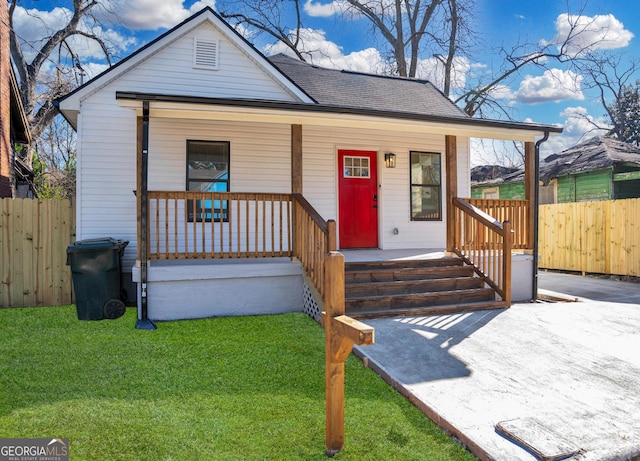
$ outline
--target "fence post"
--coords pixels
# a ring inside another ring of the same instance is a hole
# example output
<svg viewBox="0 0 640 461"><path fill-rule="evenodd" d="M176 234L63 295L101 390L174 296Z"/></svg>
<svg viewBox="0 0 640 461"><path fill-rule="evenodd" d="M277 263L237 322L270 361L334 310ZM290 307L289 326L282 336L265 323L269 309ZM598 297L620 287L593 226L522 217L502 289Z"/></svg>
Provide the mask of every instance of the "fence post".
<svg viewBox="0 0 640 461"><path fill-rule="evenodd" d="M345 308L344 295L345 290L344 277L344 257L341 253L333 251L326 255L324 263L325 271L325 311L322 316L325 330L325 380L326 402L326 455L332 457L344 448L344 364L351 351L354 344L363 345L373 344L374 338L374 329L345 315Z"/></svg>

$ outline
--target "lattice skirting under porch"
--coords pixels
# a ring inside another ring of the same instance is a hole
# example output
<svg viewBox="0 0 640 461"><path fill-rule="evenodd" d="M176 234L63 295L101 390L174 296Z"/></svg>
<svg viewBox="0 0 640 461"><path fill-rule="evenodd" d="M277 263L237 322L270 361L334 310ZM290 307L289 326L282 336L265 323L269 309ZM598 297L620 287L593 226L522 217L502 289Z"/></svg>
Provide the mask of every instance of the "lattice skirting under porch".
<svg viewBox="0 0 640 461"><path fill-rule="evenodd" d="M321 322L321 308L316 300L312 290L309 286L306 279L303 282L303 302L304 300L303 308L304 312L312 318L319 323Z"/></svg>

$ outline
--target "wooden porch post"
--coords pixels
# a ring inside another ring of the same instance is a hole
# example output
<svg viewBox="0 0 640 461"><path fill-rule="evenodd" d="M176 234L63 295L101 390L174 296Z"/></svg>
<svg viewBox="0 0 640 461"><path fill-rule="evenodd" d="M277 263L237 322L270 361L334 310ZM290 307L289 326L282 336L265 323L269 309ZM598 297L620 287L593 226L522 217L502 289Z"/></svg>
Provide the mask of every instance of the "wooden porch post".
<svg viewBox="0 0 640 461"><path fill-rule="evenodd" d="M457 197L458 184L457 183L457 136L445 135L445 158L446 180L446 233L446 251L451 253L454 249L454 236L455 228L453 199Z"/></svg>
<svg viewBox="0 0 640 461"><path fill-rule="evenodd" d="M528 203L527 220L528 226L526 230L527 240L527 249L531 250L534 246L534 242L533 240L535 231L534 228L536 224L535 196L537 184L535 178L536 166L535 143L533 142L525 142L525 159L524 163L525 173L525 199Z"/></svg>
<svg viewBox="0 0 640 461"><path fill-rule="evenodd" d="M294 194L303 194L302 171L302 125L291 125L291 173L292 177L291 182L291 192Z"/></svg>
<svg viewBox="0 0 640 461"><path fill-rule="evenodd" d="M345 315L344 290L345 285L344 274L344 257L341 253L333 251L325 256L325 311L322 318L325 331L325 374L326 396L326 455L332 457L344 448L344 363L350 354L354 344L363 345L374 344L374 329L363 323L353 319Z"/></svg>
<svg viewBox="0 0 640 461"><path fill-rule="evenodd" d="M291 193L302 195L303 191L302 176L302 125L292 125L291 126ZM296 212L292 213L292 229L294 229L293 233L292 248L292 255L296 256L298 253L300 242L298 230L298 224L296 221ZM296 209L296 205L294 203L294 210Z"/></svg>

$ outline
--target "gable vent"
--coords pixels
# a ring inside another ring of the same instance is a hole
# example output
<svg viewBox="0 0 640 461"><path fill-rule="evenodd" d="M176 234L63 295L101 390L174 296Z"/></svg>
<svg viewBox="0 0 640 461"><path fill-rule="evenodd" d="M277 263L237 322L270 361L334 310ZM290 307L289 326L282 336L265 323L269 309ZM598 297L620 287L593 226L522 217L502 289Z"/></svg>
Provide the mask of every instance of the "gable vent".
<svg viewBox="0 0 640 461"><path fill-rule="evenodd" d="M218 68L219 41L215 40L209 40L194 38L194 51L193 64L194 68L217 70Z"/></svg>

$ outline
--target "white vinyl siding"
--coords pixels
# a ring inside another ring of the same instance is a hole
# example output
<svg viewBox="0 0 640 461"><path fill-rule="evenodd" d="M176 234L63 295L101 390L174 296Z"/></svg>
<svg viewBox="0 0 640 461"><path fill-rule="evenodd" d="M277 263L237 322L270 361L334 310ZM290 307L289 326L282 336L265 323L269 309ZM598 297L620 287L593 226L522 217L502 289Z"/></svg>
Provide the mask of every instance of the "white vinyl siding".
<svg viewBox="0 0 640 461"><path fill-rule="evenodd" d="M117 91L205 97L298 101L294 94L298 94L256 62L239 43L228 40L212 23L206 21L191 30L187 30L165 46L153 48L129 68L125 65L118 71L71 97L68 103L73 110L79 110L78 127L77 239L112 237L129 241L123 264L126 271L134 263L137 249L136 174L136 111L119 106L115 96ZM410 222L409 151L437 152L442 154L442 191L446 190L445 136L404 132L304 125L303 130L303 193L324 219L336 219L338 215L337 149L376 150L379 185L379 242L382 249L419 248L444 248L446 239L446 206L441 222ZM290 193L291 189L291 129L290 124L234 122L198 120L196 111L191 119L158 118L151 103L149 155L149 190L186 190L186 139L224 141L230 144L230 183L232 192ZM195 38L219 42L217 57L218 70L193 69L193 47ZM467 138L458 138L458 194L469 197L469 143ZM384 155L388 151L396 154L396 169L384 168Z"/></svg>
<svg viewBox="0 0 640 461"><path fill-rule="evenodd" d="M244 124L187 120L159 119L151 117L149 127L150 138L149 149L149 190L186 190L186 139L230 141L230 183L232 192L259 192L290 193L291 162L290 157L290 126L271 124ZM136 259L136 203L133 191L136 187L135 171L136 121L134 112L116 106L116 111L122 113L107 124L101 117L83 115L85 131L90 137L83 139L82 165L79 169L79 196L83 198L78 207L79 239L110 236L131 241L125 252L124 265L130 267ZM103 130L106 124L111 130Z"/></svg>
<svg viewBox="0 0 640 461"><path fill-rule="evenodd" d="M230 142L230 176L231 192L261 192L290 193L291 162L290 157L290 129L289 125L265 124L240 124L233 122L214 122L190 120L156 119L151 117L150 126L149 165L149 190L185 190L186 178L186 141L190 139Z"/></svg>
<svg viewBox="0 0 640 461"><path fill-rule="evenodd" d="M446 210L443 205L443 222L410 222L409 151L417 149L444 154L444 137L440 136L339 128L305 127L303 131L303 179L304 195L325 219L337 219L337 149L373 150L378 152L379 201L380 205L380 246L385 249L406 248L445 248ZM232 192L264 192L287 193L291 192L290 125L165 119L150 117L149 190L186 190L186 143L187 139L226 141L230 142L230 182ZM136 258L136 203L133 191L136 186L135 170L136 122L135 112L112 104L99 104L83 106L81 147L82 153L79 168L79 239L108 236L130 240L124 263L130 266ZM458 138L458 168L463 171L468 162L468 141ZM395 152L398 165L393 169L384 168L384 152ZM462 197L469 184L462 173L459 177L459 189ZM446 166L443 160L443 192L446 186ZM393 234L394 227L399 229L398 235Z"/></svg>
<svg viewBox="0 0 640 461"><path fill-rule="evenodd" d="M205 39L195 36L193 44L193 64L194 68L200 68L212 70L218 70L219 40Z"/></svg>
<svg viewBox="0 0 640 461"><path fill-rule="evenodd" d="M287 91L245 54L239 51L231 42L224 40L222 35L211 25L207 23L199 26L124 73L115 81L106 86L102 91L111 91L114 98L116 91L123 91L206 97L239 98L290 101L295 100ZM198 39L218 42L218 67L215 73L208 69L194 68L193 61L194 40L197 36Z"/></svg>
<svg viewBox="0 0 640 461"><path fill-rule="evenodd" d="M429 248L444 249L446 242L446 208L443 203L443 220L435 222L410 221L409 164L409 151L414 150L442 153L442 186L443 196L446 189L445 136L398 133L376 130L312 127L306 125L303 129L303 191L305 196L321 215L326 219L334 219L338 216L337 207L337 149L373 150L378 152L379 208L379 237L380 247L384 249L417 248ZM467 138L457 138L458 156L458 191L460 196L466 197L469 193L468 169L469 165L469 144ZM384 155L388 152L396 153L396 168L390 169L384 167ZM395 227L399 230L397 235L392 234Z"/></svg>
<svg viewBox="0 0 640 461"><path fill-rule="evenodd" d="M78 146L79 151L77 173L77 239L112 237L129 241L132 248L136 248L136 198L133 192L136 188L136 121L135 112L117 106L114 100L105 94L95 96L83 104L79 125ZM124 263L129 268L135 259L135 251L128 249Z"/></svg>

